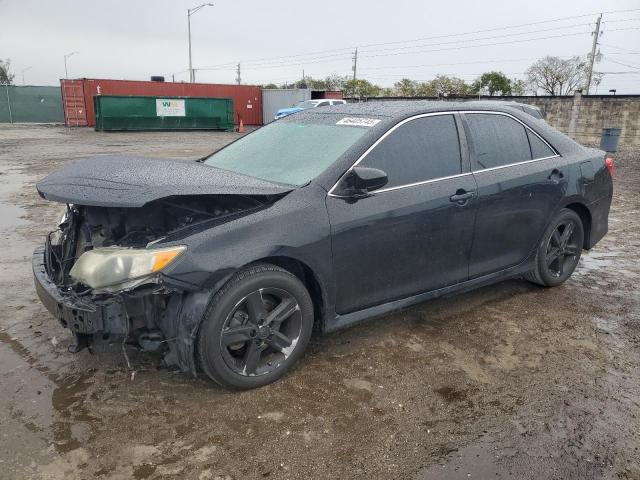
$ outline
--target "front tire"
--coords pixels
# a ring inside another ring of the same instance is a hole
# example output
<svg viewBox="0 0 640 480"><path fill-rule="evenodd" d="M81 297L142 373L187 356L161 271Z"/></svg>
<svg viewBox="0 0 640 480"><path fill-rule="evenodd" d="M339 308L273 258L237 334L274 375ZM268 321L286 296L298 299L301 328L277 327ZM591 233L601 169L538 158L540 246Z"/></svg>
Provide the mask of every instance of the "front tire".
<svg viewBox="0 0 640 480"><path fill-rule="evenodd" d="M290 272L271 264L257 264L237 272L211 300L199 330L197 341L197 355L201 369L213 380L224 387L234 389L248 389L262 386L280 379L301 358L308 343L313 329L314 313L311 297L302 282Z"/></svg>
<svg viewBox="0 0 640 480"><path fill-rule="evenodd" d="M581 254L584 237L584 232L581 219L575 212L569 209L562 209L551 222L544 235L536 253L535 268L524 277L532 282L547 287L558 286L566 281L571 275L578 264Z"/></svg>

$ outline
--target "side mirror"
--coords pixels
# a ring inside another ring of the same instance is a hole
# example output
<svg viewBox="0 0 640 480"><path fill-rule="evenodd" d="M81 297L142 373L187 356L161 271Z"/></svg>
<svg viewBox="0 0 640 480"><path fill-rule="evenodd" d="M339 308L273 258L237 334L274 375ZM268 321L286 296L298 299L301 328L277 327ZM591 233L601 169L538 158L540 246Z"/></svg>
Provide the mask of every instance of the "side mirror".
<svg viewBox="0 0 640 480"><path fill-rule="evenodd" d="M386 173L379 169L355 166L349 172L342 183L341 194L345 196L365 196L369 193L382 187L388 183L388 177Z"/></svg>

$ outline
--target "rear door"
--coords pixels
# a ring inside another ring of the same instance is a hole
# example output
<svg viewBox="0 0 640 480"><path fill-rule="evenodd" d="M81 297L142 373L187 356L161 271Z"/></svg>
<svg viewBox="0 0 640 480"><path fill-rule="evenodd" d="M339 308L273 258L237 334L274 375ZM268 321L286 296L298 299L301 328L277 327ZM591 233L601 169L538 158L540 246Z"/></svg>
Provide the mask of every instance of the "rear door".
<svg viewBox="0 0 640 480"><path fill-rule="evenodd" d="M469 275L473 278L514 266L525 260L535 247L566 188L566 180L556 152L540 137L513 116L497 112L467 112L463 116L471 153L471 165L478 188L478 198L476 224L470 258Z"/></svg>
<svg viewBox="0 0 640 480"><path fill-rule="evenodd" d="M453 113L436 115L426 115L405 121L394 127L363 156L357 165L381 169L387 173L390 182L367 198L356 199L339 197L329 194L327 202L332 232L332 243L336 290L336 311L342 314L464 281L468 276L468 261L473 229L476 184L470 172L466 149L461 149L458 123Z"/></svg>

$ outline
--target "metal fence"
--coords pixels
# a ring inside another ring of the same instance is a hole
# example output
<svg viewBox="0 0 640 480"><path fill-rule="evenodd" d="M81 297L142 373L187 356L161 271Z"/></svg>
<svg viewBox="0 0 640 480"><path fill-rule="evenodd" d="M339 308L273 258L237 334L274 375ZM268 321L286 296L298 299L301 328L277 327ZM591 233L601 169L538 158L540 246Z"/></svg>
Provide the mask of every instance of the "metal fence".
<svg viewBox="0 0 640 480"><path fill-rule="evenodd" d="M0 123L64 123L64 117L61 94L60 88L51 86L22 86L0 85Z"/></svg>
<svg viewBox="0 0 640 480"><path fill-rule="evenodd" d="M274 120L275 115L279 109L292 107L302 101L309 100L311 97L311 90L307 89L262 89L263 124L266 124Z"/></svg>

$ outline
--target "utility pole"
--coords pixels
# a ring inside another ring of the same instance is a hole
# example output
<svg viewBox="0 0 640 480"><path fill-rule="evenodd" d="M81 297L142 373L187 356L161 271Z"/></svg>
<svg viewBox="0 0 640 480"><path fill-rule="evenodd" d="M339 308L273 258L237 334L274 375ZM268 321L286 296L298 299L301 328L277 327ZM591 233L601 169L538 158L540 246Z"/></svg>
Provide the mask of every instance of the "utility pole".
<svg viewBox="0 0 640 480"><path fill-rule="evenodd" d="M22 84L23 86L26 85L25 80L25 72L32 68L33 67L29 66L21 70L22 80Z"/></svg>
<svg viewBox="0 0 640 480"><path fill-rule="evenodd" d="M302 84L301 84L303 88L304 88L308 87L306 86L305 77L305 71L306 70L302 69Z"/></svg>
<svg viewBox="0 0 640 480"><path fill-rule="evenodd" d="M188 9L188 43L189 63L190 83L195 83L195 72L192 66L192 56L191 37L191 33L190 22L191 16L201 9L207 6L214 6L212 3L202 4L194 8Z"/></svg>
<svg viewBox="0 0 640 480"><path fill-rule="evenodd" d="M357 64L358 52L358 48L356 47L353 58L353 64L352 68L353 72L353 80L355 81L357 77Z"/></svg>
<svg viewBox="0 0 640 480"><path fill-rule="evenodd" d="M600 29L602 14L600 14L596 22L596 28L594 32L592 32L593 38L592 48L590 58L590 63L587 83L586 90L586 94L589 95L592 79L593 74L593 70L596 54L596 50L600 33Z"/></svg>
<svg viewBox="0 0 640 480"><path fill-rule="evenodd" d="M69 53L64 55L65 74L65 79L69 78L68 77L68 73L67 62L68 58L78 53L80 53L76 51Z"/></svg>
<svg viewBox="0 0 640 480"><path fill-rule="evenodd" d="M241 65L239 62L237 65L237 72L236 81L239 86L241 83Z"/></svg>

